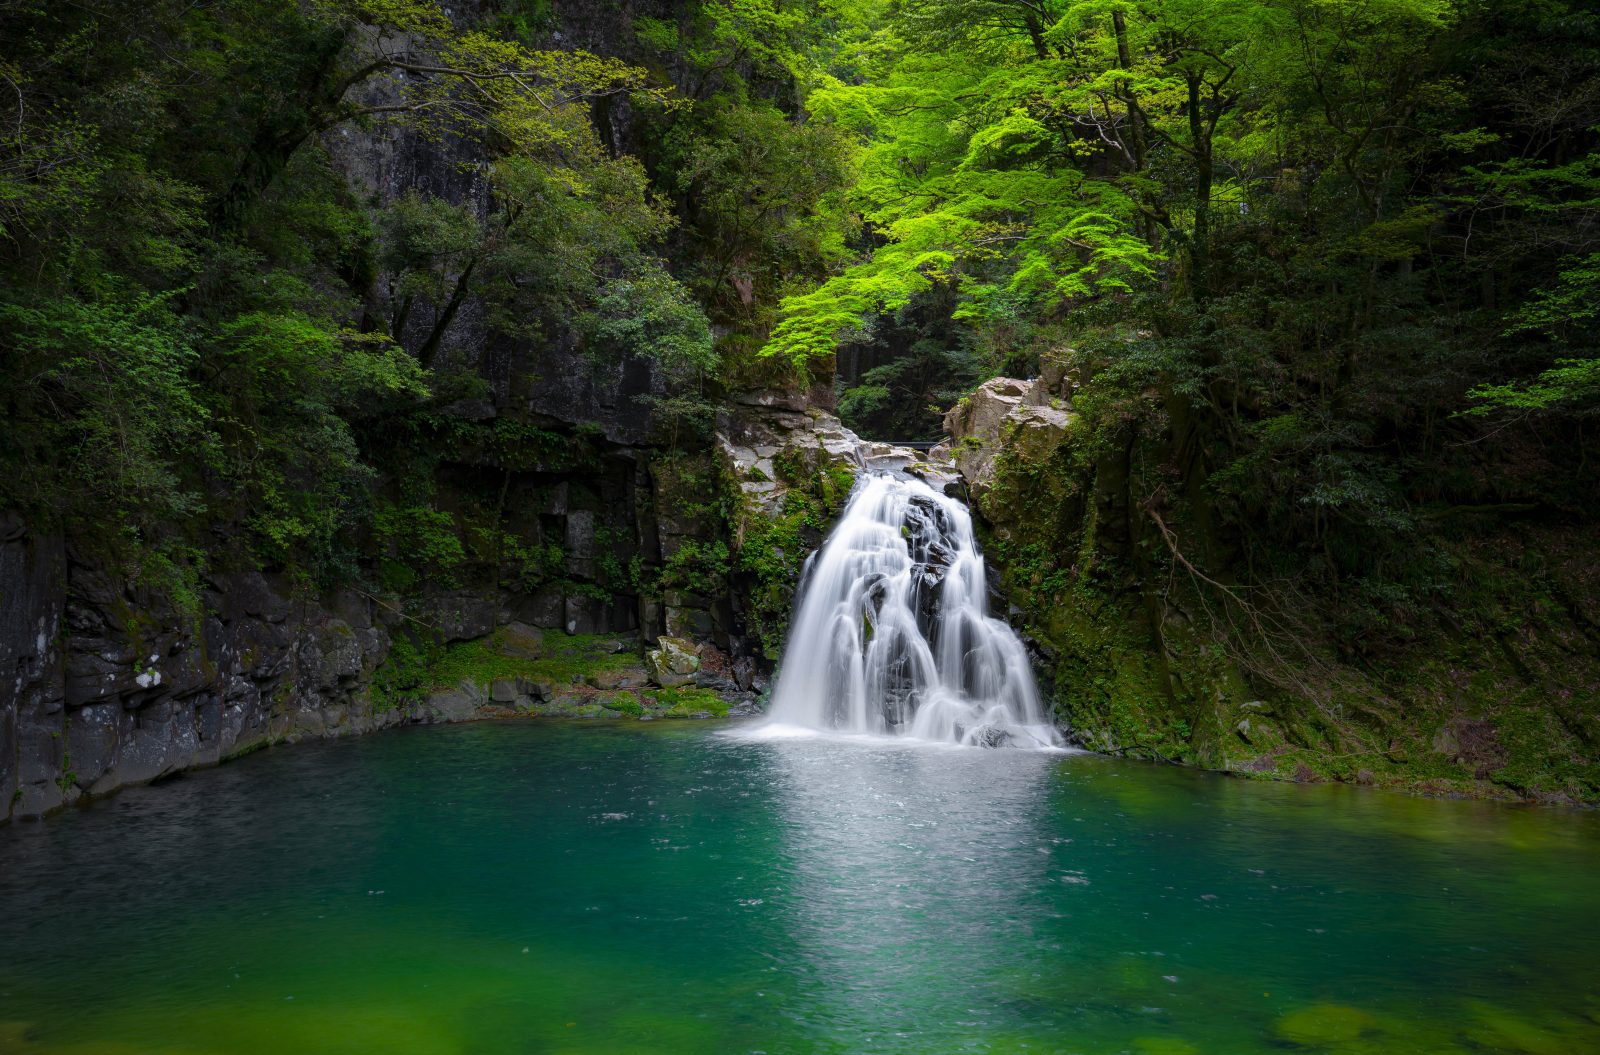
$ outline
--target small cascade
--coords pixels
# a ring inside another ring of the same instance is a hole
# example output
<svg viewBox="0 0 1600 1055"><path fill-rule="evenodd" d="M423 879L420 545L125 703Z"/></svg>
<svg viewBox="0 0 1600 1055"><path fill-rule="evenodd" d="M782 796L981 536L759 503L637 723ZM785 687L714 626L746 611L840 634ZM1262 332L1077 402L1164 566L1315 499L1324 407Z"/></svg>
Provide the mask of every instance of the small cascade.
<svg viewBox="0 0 1600 1055"><path fill-rule="evenodd" d="M985 570L966 507L911 477L870 473L858 485L836 527L808 565L770 712L773 726L909 737L929 741L982 746L1050 747L1060 744L1059 734L1045 716L1022 643L1006 623L987 614Z"/></svg>

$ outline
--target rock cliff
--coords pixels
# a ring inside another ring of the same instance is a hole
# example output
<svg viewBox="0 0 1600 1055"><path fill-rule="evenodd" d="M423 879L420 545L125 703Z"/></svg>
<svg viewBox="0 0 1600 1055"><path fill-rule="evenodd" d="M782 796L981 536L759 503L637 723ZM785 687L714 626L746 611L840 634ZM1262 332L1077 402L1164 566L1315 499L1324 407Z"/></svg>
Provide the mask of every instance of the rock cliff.
<svg viewBox="0 0 1600 1055"><path fill-rule="evenodd" d="M1537 526L1463 548L1451 557L1479 575L1464 609L1408 638L1384 642L1382 662L1356 662L1330 645L1311 601L1287 605L1211 580L1173 555L1203 542L1175 538L1157 499L1138 502L1129 494L1128 452L1092 435L1072 407L1076 381L1047 360L1041 378L985 382L946 415L947 441L935 454L950 456L964 480L1018 623L1036 645L1042 679L1053 686L1054 708L1077 742L1095 750L1201 766L1249 777L1396 786L1426 792L1568 803L1600 800L1600 715L1600 652L1597 648L1592 529Z"/></svg>

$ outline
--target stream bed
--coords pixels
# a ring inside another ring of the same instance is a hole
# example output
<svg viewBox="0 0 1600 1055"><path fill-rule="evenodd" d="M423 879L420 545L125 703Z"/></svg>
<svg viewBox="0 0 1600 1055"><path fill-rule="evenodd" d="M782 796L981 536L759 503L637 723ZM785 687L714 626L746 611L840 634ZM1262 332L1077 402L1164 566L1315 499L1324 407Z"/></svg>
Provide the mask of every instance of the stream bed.
<svg viewBox="0 0 1600 1055"><path fill-rule="evenodd" d="M812 738L749 741L726 723L582 723L545 720L413 729L263 752L38 823L0 828L0 1055L352 1055L524 1055L528 1053L1055 1053L1159 1055L1576 1053L1600 1051L1600 814L1421 799L1345 787L1267 784L1087 755Z"/></svg>

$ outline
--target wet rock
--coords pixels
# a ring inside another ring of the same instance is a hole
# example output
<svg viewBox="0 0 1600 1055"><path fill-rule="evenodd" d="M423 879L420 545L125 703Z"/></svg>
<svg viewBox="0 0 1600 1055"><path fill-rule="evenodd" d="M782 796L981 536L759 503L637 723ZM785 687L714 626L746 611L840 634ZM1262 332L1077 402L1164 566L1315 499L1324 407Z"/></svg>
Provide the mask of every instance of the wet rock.
<svg viewBox="0 0 1600 1055"><path fill-rule="evenodd" d="M426 706L430 717L436 721L465 721L475 716L480 706L487 702L478 690L469 684L464 684L456 689L435 693L428 698Z"/></svg>
<svg viewBox="0 0 1600 1055"><path fill-rule="evenodd" d="M973 731L969 741L976 746L995 748L1002 747L1011 741L1011 735L1003 729L992 726L985 726Z"/></svg>
<svg viewBox="0 0 1600 1055"><path fill-rule="evenodd" d="M553 698L555 691L555 683L547 679L519 677L517 681L517 687L520 694L540 700L547 700Z"/></svg>
<svg viewBox="0 0 1600 1055"><path fill-rule="evenodd" d="M730 678L713 674L703 671L697 671L692 675L691 680L695 686L726 694L735 694L740 692L740 688L736 682Z"/></svg>

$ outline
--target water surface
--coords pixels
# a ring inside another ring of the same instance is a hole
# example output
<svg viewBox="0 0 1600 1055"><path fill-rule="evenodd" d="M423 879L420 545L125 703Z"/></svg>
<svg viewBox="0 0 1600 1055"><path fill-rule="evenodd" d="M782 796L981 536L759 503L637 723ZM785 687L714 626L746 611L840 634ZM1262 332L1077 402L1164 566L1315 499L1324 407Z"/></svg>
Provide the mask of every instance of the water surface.
<svg viewBox="0 0 1600 1055"><path fill-rule="evenodd" d="M352 741L273 750L37 824L0 829L0 1053L519 1055L526 1053L1129 1053L1133 1054L1600 1052L1600 815L1419 799L1355 789L1264 784L1090 756L799 739L752 742L723 735L715 724L541 722L401 730Z"/></svg>

